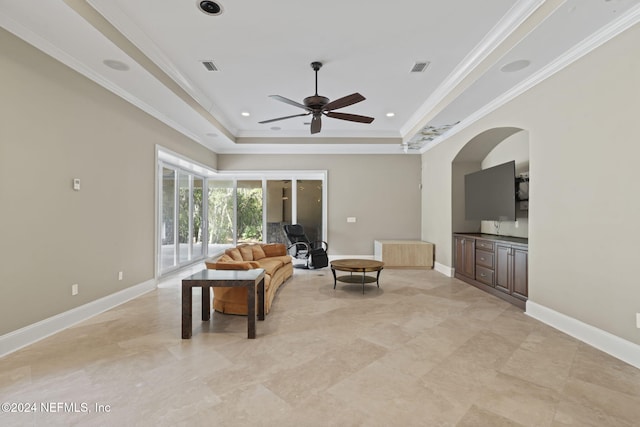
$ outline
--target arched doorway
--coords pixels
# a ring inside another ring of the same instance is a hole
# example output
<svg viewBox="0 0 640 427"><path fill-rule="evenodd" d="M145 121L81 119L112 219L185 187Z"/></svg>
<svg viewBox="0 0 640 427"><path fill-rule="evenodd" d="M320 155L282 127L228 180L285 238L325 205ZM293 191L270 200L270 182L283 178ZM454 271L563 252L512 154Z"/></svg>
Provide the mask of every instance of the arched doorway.
<svg viewBox="0 0 640 427"><path fill-rule="evenodd" d="M451 171L452 175L451 200L452 229L456 232L480 232L495 234L492 229L494 222L482 221L466 221L464 214L465 210L464 201L464 175L511 160L516 160L516 175L529 171L529 136L526 130L515 127L501 127L487 130L470 139L460 150L453 160ZM528 205L517 206L518 225L514 222L506 223L500 225L501 234L523 237L528 237L528 209Z"/></svg>

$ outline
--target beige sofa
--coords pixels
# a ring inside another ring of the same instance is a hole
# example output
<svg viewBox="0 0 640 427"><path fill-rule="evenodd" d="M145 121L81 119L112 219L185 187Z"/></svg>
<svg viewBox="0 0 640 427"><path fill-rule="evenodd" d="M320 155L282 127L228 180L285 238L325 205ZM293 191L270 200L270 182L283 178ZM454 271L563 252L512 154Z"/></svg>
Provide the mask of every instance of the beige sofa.
<svg viewBox="0 0 640 427"><path fill-rule="evenodd" d="M286 245L277 243L271 244L241 244L234 248L227 249L223 255L207 259L205 263L208 269L231 270L246 270L254 268L263 268L265 272L265 314L269 313L272 302L278 289L293 273L292 257L287 254ZM213 309L221 313L247 315L247 288L230 288L214 287Z"/></svg>

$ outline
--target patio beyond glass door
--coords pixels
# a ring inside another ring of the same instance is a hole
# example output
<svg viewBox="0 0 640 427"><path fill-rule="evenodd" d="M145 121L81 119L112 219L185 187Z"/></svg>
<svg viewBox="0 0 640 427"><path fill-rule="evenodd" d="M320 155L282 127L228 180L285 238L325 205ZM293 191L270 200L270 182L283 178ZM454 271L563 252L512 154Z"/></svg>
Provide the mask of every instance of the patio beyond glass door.
<svg viewBox="0 0 640 427"><path fill-rule="evenodd" d="M161 270L166 270L170 269L176 265L176 252L175 219L176 213L175 194L176 178L177 170L164 167L162 169L161 213L160 246L160 266Z"/></svg>
<svg viewBox="0 0 640 427"><path fill-rule="evenodd" d="M252 180L240 181L237 182L237 232L236 237L237 243L263 242L263 201L262 180Z"/></svg>
<svg viewBox="0 0 640 427"><path fill-rule="evenodd" d="M283 228L284 224L291 224L292 212L291 180L268 180L266 186L267 190L266 201L266 211L267 243L288 243Z"/></svg>
<svg viewBox="0 0 640 427"><path fill-rule="evenodd" d="M178 263L181 264L191 259L191 252L190 237L192 233L191 208L191 198L190 175L179 170L178 177L179 175L178 210L178 243L179 247L178 256Z"/></svg>
<svg viewBox="0 0 640 427"><path fill-rule="evenodd" d="M204 178L195 176L193 178L192 192L193 196L192 201L192 224L193 222L191 239L192 245L192 259L195 259L205 255L203 240L203 235L205 226L204 219L204 212L205 208L203 194L204 196Z"/></svg>
<svg viewBox="0 0 640 427"><path fill-rule="evenodd" d="M208 254L215 254L234 245L234 182L231 180L208 180Z"/></svg>
<svg viewBox="0 0 640 427"><path fill-rule="evenodd" d="M296 180L297 197L296 210L296 222L304 227L304 231L310 241L318 241L322 240L323 232L322 226L323 222L323 189L321 180Z"/></svg>

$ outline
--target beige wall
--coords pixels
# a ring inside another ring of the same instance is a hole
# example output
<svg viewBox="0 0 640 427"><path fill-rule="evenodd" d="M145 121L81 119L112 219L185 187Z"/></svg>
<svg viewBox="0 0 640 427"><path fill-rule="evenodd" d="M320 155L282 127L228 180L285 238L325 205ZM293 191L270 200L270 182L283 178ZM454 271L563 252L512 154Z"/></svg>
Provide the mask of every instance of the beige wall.
<svg viewBox="0 0 640 427"><path fill-rule="evenodd" d="M214 168L218 165L216 155L10 34L0 28L0 80L2 84L0 103L0 233L2 241L0 248L0 335L47 318L126 288L154 278L155 144L159 144ZM81 178L81 192L72 191L72 178ZM79 286L79 294L71 297L71 286L76 282ZM124 281L117 281L118 271L124 271Z"/></svg>
<svg viewBox="0 0 640 427"><path fill-rule="evenodd" d="M411 155L233 155L220 154L218 158L218 170L328 170L328 234L329 254L334 255L373 255L374 239L417 239L420 235L420 156ZM357 223L347 223L347 217L357 217Z"/></svg>
<svg viewBox="0 0 640 427"><path fill-rule="evenodd" d="M529 133L531 200L529 215L529 286L530 300L635 343L640 343L640 332L635 326L635 314L640 311L640 289L636 265L640 251L640 198L636 196L637 164L640 153L637 122L640 109L640 25L636 25L588 55L423 155L423 201L422 238L436 243L438 262L451 267L451 181L441 177L451 177L451 164L460 149L475 136L489 129L508 126L524 129Z"/></svg>

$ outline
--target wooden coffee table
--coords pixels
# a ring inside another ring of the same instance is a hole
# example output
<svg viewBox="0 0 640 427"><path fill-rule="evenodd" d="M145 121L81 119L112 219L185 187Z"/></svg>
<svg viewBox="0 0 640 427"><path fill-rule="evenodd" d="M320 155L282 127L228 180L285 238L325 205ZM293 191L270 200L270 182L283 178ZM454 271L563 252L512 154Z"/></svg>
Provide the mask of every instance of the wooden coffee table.
<svg viewBox="0 0 640 427"><path fill-rule="evenodd" d="M379 277L385 263L379 261L363 259L339 259L331 262L331 268L334 278L334 290L336 287L337 281L348 283L361 283L364 295L365 283L371 283L376 282L379 289ZM336 270L349 272L352 274L340 276L336 276ZM378 272L375 277L366 275L367 272ZM362 275L353 275L353 273L362 273Z"/></svg>

